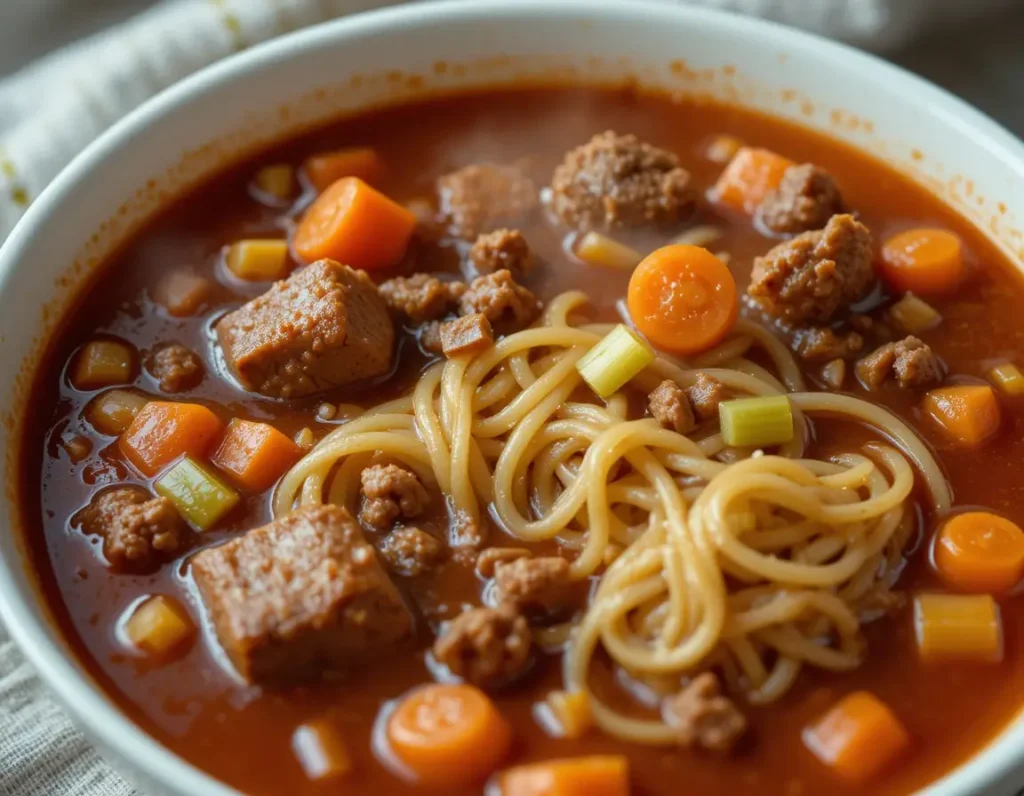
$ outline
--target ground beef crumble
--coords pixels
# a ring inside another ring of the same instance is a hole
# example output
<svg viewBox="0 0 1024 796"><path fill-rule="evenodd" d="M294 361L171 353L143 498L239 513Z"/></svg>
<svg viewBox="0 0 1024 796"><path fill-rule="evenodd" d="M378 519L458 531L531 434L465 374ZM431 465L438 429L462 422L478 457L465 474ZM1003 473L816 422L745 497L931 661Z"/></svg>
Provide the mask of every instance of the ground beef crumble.
<svg viewBox="0 0 1024 796"><path fill-rule="evenodd" d="M441 213L453 235L468 240L474 240L480 235L521 220L532 214L539 206L538 193L533 183L517 165L473 164L443 176L437 181Z"/></svg>
<svg viewBox="0 0 1024 796"><path fill-rule="evenodd" d="M858 332L850 332L842 334L826 327L813 327L808 329L800 330L795 336L795 350L803 359L820 362L836 359L845 359L857 355L864 347L864 339Z"/></svg>
<svg viewBox="0 0 1024 796"><path fill-rule="evenodd" d="M425 273L418 273L408 277L397 277L381 283L378 290L389 310L401 319L406 319L416 324L440 318L455 308L466 289L466 285L458 281L444 281Z"/></svg>
<svg viewBox="0 0 1024 796"><path fill-rule="evenodd" d="M495 599L498 604L510 606L524 615L533 618L545 618L557 614L573 603L575 588L571 579L569 561L559 556L522 558L496 564L494 569Z"/></svg>
<svg viewBox="0 0 1024 796"><path fill-rule="evenodd" d="M412 518L420 516L429 504L429 494L418 478L413 472L394 464L377 464L364 469L361 474L361 482L364 499L359 518L368 526L377 530L387 530L397 517Z"/></svg>
<svg viewBox="0 0 1024 796"><path fill-rule="evenodd" d="M619 135L611 130L596 135L588 142L568 152L554 172L551 185L551 209L566 225L577 229L604 228L649 225L665 226L682 222L692 213L696 202L696 193L689 172L682 168L676 154L641 141L634 135Z"/></svg>
<svg viewBox="0 0 1024 796"><path fill-rule="evenodd" d="M843 200L833 178L824 170L811 164L803 164L788 167L778 188L768 193L758 209L757 218L766 229L779 235L791 235L823 228L832 216L844 212Z"/></svg>
<svg viewBox="0 0 1024 796"><path fill-rule="evenodd" d="M469 259L478 274L487 274L506 269L517 274L527 273L533 266L533 258L529 246L523 234L519 230L502 228L479 236L474 243L469 253Z"/></svg>
<svg viewBox="0 0 1024 796"><path fill-rule="evenodd" d="M679 385L670 380L664 380L648 397L648 407L651 414L662 426L681 434L687 434L696 427L696 418L686 393Z"/></svg>
<svg viewBox="0 0 1024 796"><path fill-rule="evenodd" d="M702 421L718 417L719 404L728 398L728 390L720 381L705 373L701 372L696 375L695 383L687 389L687 395L697 417Z"/></svg>
<svg viewBox="0 0 1024 796"><path fill-rule="evenodd" d="M909 336L900 341L883 345L857 363L856 369L858 377L867 388L873 390L878 389L891 375L895 375L900 388L909 389L935 386L943 380L945 369L941 360L930 347L914 336Z"/></svg>
<svg viewBox="0 0 1024 796"><path fill-rule="evenodd" d="M523 673L528 665L532 640L527 621L511 607L504 606L497 608L476 608L465 611L454 619L434 643L432 651L433 657L454 675L484 688L496 688L507 684Z"/></svg>
<svg viewBox="0 0 1024 796"><path fill-rule="evenodd" d="M666 723L675 728L680 744L687 747L697 747L713 752L728 753L747 729L747 720L731 699L722 695L718 679L712 672L703 672L677 694L664 700L662 710Z"/></svg>
<svg viewBox="0 0 1024 796"><path fill-rule="evenodd" d="M767 314L795 324L825 323L867 294L875 281L872 257L872 240L869 230L850 215L834 215L823 230L806 232L789 241L777 245L764 255L755 259L748 295Z"/></svg>
<svg viewBox="0 0 1024 796"><path fill-rule="evenodd" d="M499 333L509 333L526 327L536 318L540 310L539 302L532 292L518 284L508 270L501 270L491 274L479 277L472 282L460 299L460 310L463 315L479 313L485 316Z"/></svg>
<svg viewBox="0 0 1024 796"><path fill-rule="evenodd" d="M161 391L167 393L175 393L184 391L197 387L204 377L203 363L197 355L185 346L176 343L158 347L146 359L146 369L158 385Z"/></svg>
<svg viewBox="0 0 1024 796"><path fill-rule="evenodd" d="M444 544L435 537L417 527L409 526L394 529L386 538L381 548L381 552L392 571L404 576L413 577L431 569L443 560L445 552Z"/></svg>
<svg viewBox="0 0 1024 796"><path fill-rule="evenodd" d="M132 486L121 486L101 491L76 517L75 521L85 533L103 537L103 552L113 571L143 573L151 571L184 547L188 531L171 501L164 497L153 497L144 488Z"/></svg>

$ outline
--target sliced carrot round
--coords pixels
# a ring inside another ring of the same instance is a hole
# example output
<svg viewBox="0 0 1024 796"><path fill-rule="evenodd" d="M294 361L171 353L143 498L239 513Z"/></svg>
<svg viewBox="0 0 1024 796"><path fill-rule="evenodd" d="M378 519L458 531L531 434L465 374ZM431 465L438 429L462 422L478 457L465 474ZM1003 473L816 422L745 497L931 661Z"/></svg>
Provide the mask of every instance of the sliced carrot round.
<svg viewBox="0 0 1024 796"><path fill-rule="evenodd" d="M464 684L436 684L417 689L404 698L389 718L387 725L387 738L392 752L423 785L450 786L481 781L497 768L510 749L512 736L509 726L490 699L478 688Z"/></svg>
<svg viewBox="0 0 1024 796"><path fill-rule="evenodd" d="M923 295L947 293L957 287L964 277L966 271L963 259L961 242L958 236L947 230L935 228L915 228L900 233L888 239L882 248L882 265L887 279L895 288Z"/></svg>
<svg viewBox="0 0 1024 796"><path fill-rule="evenodd" d="M738 312L736 283L727 266L719 259L705 249L690 245L670 245L659 249L647 256L634 271L629 283L627 300L631 318L637 329L659 348L682 354L691 354L708 349L723 339L733 326Z"/></svg>
<svg viewBox="0 0 1024 796"><path fill-rule="evenodd" d="M1010 590L1024 578L1024 530L1009 520L989 512L975 511L956 515L946 522L937 535L933 554L935 565L942 578L955 588L971 592L998 593Z"/></svg>
<svg viewBox="0 0 1024 796"><path fill-rule="evenodd" d="M499 779L501 796L629 796L628 765L626 758L620 755L597 755L586 757L547 761L514 767L502 773Z"/></svg>

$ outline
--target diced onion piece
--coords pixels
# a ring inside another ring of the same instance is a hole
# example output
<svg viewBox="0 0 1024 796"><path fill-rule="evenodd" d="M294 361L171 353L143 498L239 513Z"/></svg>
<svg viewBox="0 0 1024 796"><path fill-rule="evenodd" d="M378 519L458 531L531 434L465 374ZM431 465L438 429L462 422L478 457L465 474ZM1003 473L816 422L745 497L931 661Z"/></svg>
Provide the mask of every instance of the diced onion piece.
<svg viewBox="0 0 1024 796"><path fill-rule="evenodd" d="M891 307L889 313L891 318L906 331L915 334L936 327L941 321L941 315L931 306L921 299L911 293L907 293Z"/></svg>
<svg viewBox="0 0 1024 796"><path fill-rule="evenodd" d="M587 694L583 691L568 692L564 691L553 691L547 695L546 702L552 717L557 722L562 738L577 739L583 736L593 724L593 719Z"/></svg>
<svg viewBox="0 0 1024 796"><path fill-rule="evenodd" d="M737 153L744 145L743 141L733 136L723 134L714 136L708 144L705 150L705 154L708 159L715 163L724 165L733 159Z"/></svg>
<svg viewBox="0 0 1024 796"><path fill-rule="evenodd" d="M164 657L185 643L193 636L195 628L193 622L183 608L173 598L158 595L147 599L135 609L125 625L125 631L128 638L134 646L148 655L158 658Z"/></svg>
<svg viewBox="0 0 1024 796"><path fill-rule="evenodd" d="M153 300L164 307L172 316L182 317L194 314L208 298L213 286L209 279L184 270L177 270L168 274L158 283L153 292Z"/></svg>
<svg viewBox="0 0 1024 796"><path fill-rule="evenodd" d="M629 247L599 233L591 231L586 233L576 245L575 254L581 260L590 265L618 270L631 271L639 264L643 257L640 253Z"/></svg>
<svg viewBox="0 0 1024 796"><path fill-rule="evenodd" d="M304 427L297 432L294 438L295 443L301 448L305 450L308 450L312 448L315 442L314 434L309 427Z"/></svg>
<svg viewBox="0 0 1024 796"><path fill-rule="evenodd" d="M88 390L125 383L131 381L133 358L133 350L128 344L110 340L98 340L87 343L78 356L71 380L76 389Z"/></svg>
<svg viewBox="0 0 1024 796"><path fill-rule="evenodd" d="M294 192L295 182L294 170L289 164L275 164L261 168L257 173L255 180L255 186L262 193L277 201L284 202L291 198Z"/></svg>
<svg viewBox="0 0 1024 796"><path fill-rule="evenodd" d="M1014 396L1024 395L1024 375L1017 366L1011 363L1005 363L993 367L989 372L990 379L999 387L1001 391L1007 395Z"/></svg>
<svg viewBox="0 0 1024 796"><path fill-rule="evenodd" d="M238 503L239 495L212 472L187 455L164 473L154 484L155 491L173 502L180 513L201 532L209 529Z"/></svg>
<svg viewBox="0 0 1024 796"><path fill-rule="evenodd" d="M918 650L922 659L929 662L952 660L997 663L1003 659L1003 640L1002 625L998 606L991 595L933 594L919 594L914 599L914 625Z"/></svg>
<svg viewBox="0 0 1024 796"><path fill-rule="evenodd" d="M62 445L72 463L77 464L84 460L91 454L93 446L91 441L88 438L81 435L75 435L62 441Z"/></svg>
<svg viewBox="0 0 1024 796"><path fill-rule="evenodd" d="M656 356L652 348L634 332L624 325L619 324L578 361L577 369L582 377L598 396L605 398L613 394L653 362Z"/></svg>
<svg viewBox="0 0 1024 796"><path fill-rule="evenodd" d="M299 726L292 735L292 749L308 778L315 781L329 779L346 775L353 770L352 758L340 734L327 722L322 720Z"/></svg>
<svg viewBox="0 0 1024 796"><path fill-rule="evenodd" d="M751 447L761 447L780 444L790 441L795 433L791 405L787 396L778 395L736 399L722 402L719 406L721 432L723 440L728 446Z"/></svg>
<svg viewBox="0 0 1024 796"><path fill-rule="evenodd" d="M288 272L288 245L285 240L269 239L247 239L235 243L228 247L225 257L225 263L230 271L238 278L248 281L271 281L284 278Z"/></svg>
<svg viewBox="0 0 1024 796"><path fill-rule="evenodd" d="M125 431L148 401L147 397L125 390L115 389L103 393L90 401L85 410L86 419L100 433L111 436L117 436Z"/></svg>
<svg viewBox="0 0 1024 796"><path fill-rule="evenodd" d="M824 365L821 372L822 379L829 388L836 391L841 390L845 381L847 369L846 362L842 359L837 358Z"/></svg>

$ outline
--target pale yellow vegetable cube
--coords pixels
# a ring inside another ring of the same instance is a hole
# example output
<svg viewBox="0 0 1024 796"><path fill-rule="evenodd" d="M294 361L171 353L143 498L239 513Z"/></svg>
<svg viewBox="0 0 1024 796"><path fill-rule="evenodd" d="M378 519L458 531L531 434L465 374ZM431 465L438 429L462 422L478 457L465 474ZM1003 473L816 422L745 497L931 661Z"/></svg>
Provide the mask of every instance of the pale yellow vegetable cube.
<svg viewBox="0 0 1024 796"><path fill-rule="evenodd" d="M225 257L225 262L229 270L238 278L248 281L271 281L281 279L288 275L288 245L285 240L265 239L249 239L237 242L228 247Z"/></svg>
<svg viewBox="0 0 1024 796"><path fill-rule="evenodd" d="M292 748L307 777L312 780L323 780L343 776L351 772L353 768L352 758L343 740L337 730L327 722L323 720L299 726L292 735Z"/></svg>
<svg viewBox="0 0 1024 796"><path fill-rule="evenodd" d="M137 607L126 623L126 633L133 645L150 656L159 658L167 655L180 647L193 637L195 627L191 619L182 607L172 598L160 595L149 598Z"/></svg>
<svg viewBox="0 0 1024 796"><path fill-rule="evenodd" d="M115 389L103 393L90 401L85 410L86 419L98 432L111 436L118 436L126 430L139 412L148 402L147 398L139 394L123 390Z"/></svg>
<svg viewBox="0 0 1024 796"><path fill-rule="evenodd" d="M1024 395L1024 375L1017 366L1011 363L1006 363L995 366L991 369L989 373L990 378L1000 389L1005 395L1016 396Z"/></svg>
<svg viewBox="0 0 1024 796"><path fill-rule="evenodd" d="M88 390L131 382L134 354L133 349L125 343L109 340L96 340L88 343L79 353L71 380L76 389Z"/></svg>
<svg viewBox="0 0 1024 796"><path fill-rule="evenodd" d="M294 170L289 164L275 164L261 168L256 175L255 182L256 188L262 193L276 200L283 202L291 198L294 194L296 184Z"/></svg>

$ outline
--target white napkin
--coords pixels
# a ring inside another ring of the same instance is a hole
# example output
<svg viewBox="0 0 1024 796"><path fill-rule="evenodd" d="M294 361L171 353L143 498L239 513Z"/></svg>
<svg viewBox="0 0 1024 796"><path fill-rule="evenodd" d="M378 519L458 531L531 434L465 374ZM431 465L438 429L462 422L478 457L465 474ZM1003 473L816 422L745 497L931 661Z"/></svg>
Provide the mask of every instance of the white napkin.
<svg viewBox="0 0 1024 796"><path fill-rule="evenodd" d="M69 46L0 81L0 243L29 204L67 162L113 122L157 92L193 72L229 54L285 32L334 17L400 2L396 0L164 0L138 16ZM38 680L0 627L0 796L131 796L136 790L108 768L45 693ZM1012 2L1007 0L810 0L664 0L668 2L687 2L761 16L876 48L893 46L928 24L962 18ZM119 14L127 4L150 5L139 0L120 0L121 6L89 0L1 0L0 5L0 52L31 52L33 29L54 37L61 25L93 23L97 14Z"/></svg>

